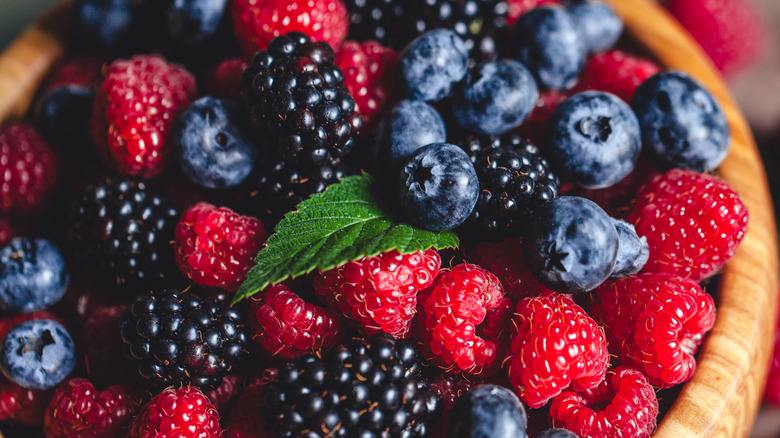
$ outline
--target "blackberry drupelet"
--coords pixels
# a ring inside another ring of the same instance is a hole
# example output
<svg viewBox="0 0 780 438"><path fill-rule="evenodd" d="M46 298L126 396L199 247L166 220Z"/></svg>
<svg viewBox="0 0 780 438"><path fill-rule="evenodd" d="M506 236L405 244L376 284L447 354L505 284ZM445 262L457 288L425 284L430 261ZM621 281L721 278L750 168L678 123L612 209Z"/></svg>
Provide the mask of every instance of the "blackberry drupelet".
<svg viewBox="0 0 780 438"><path fill-rule="evenodd" d="M362 118L355 110L355 102L345 85L343 73L334 63L334 53L330 46L323 42L313 42L303 33L291 32L270 41L267 50L256 52L249 68L243 71L241 81L241 98L250 112L250 119L272 154L277 152L286 158L298 158L305 161L317 163L344 156L352 150L355 143L353 138L362 125Z"/></svg>
<svg viewBox="0 0 780 438"><path fill-rule="evenodd" d="M498 44L506 38L501 34L507 31L506 17L509 10L505 0L347 0L346 3L351 15L350 38L360 40L376 39L384 45L401 51L409 42L426 31L438 28L452 29L466 44L472 59L482 62L495 59L499 53Z"/></svg>
<svg viewBox="0 0 780 438"><path fill-rule="evenodd" d="M460 230L471 238L494 240L521 234L525 222L533 209L547 201L557 197L559 189L559 181L556 175L551 172L548 162L540 153L536 146L516 135L507 135L499 137L470 137L460 145L467 151L475 165L480 185L480 195L475 208Z"/></svg>
<svg viewBox="0 0 780 438"><path fill-rule="evenodd" d="M237 311L213 298L201 299L195 296L173 290L167 290L160 292L149 292L139 295L121 317L121 334L125 355L136 363L139 374L156 389L172 386L193 386L205 391L217 388L221 383L223 378L243 357L248 344L246 331Z"/></svg>
<svg viewBox="0 0 780 438"><path fill-rule="evenodd" d="M260 218L269 226L277 223L287 213L295 209L296 205L305 200L314 194L323 192L329 185L337 182L342 178L350 173L347 166L339 159L332 159L316 164L302 160L278 158L260 166L257 173L251 177L256 179L256 183L250 185L252 191L248 213Z"/></svg>
<svg viewBox="0 0 780 438"><path fill-rule="evenodd" d="M154 194L144 182L118 176L103 176L85 189L81 199L74 204L70 212L70 236L77 257L84 262L92 265L94 272L120 287L130 290L135 294L139 289L154 285L167 284L180 277L174 261L172 242L179 213L175 207Z"/></svg>
<svg viewBox="0 0 780 438"><path fill-rule="evenodd" d="M312 355L301 356L294 364L280 368L278 382L270 383L265 389L267 423L282 437L420 437L428 436L431 423L441 411L439 400L419 377L421 367L411 341L394 339L388 335L381 334L364 341L356 340L333 348L320 359Z"/></svg>

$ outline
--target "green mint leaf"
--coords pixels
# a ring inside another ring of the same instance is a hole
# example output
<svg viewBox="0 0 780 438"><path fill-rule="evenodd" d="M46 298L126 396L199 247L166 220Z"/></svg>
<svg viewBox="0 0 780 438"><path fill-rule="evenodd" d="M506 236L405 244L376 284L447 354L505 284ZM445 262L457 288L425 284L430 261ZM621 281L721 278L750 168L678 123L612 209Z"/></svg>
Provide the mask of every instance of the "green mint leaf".
<svg viewBox="0 0 780 438"><path fill-rule="evenodd" d="M255 264L233 298L235 303L256 293L273 284L311 272L316 269L327 270L364 257L369 257L395 249L404 254L431 248L441 249L459 247L458 236L452 231L432 232L413 227L390 216L380 205L373 193L373 176L365 174L348 177L329 187L325 192L315 195L298 205L297 211L286 214L255 259Z"/></svg>

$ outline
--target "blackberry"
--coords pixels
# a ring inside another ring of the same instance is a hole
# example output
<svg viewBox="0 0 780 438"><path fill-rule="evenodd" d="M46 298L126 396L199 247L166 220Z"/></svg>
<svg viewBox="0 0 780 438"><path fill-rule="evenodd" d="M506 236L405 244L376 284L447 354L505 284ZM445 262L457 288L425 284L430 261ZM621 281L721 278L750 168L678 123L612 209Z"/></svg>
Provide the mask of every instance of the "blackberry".
<svg viewBox="0 0 780 438"><path fill-rule="evenodd" d="M267 49L256 53L253 58L250 67L244 70L241 80L241 98L249 111L252 123L259 131L272 153L276 152L287 158L299 158L306 161L318 163L343 156L352 150L355 143L353 138L362 125L362 118L355 110L355 102L345 85L343 73L334 63L334 53L330 46L323 42L313 42L304 34L296 31L272 39Z"/></svg>
<svg viewBox="0 0 780 438"><path fill-rule="evenodd" d="M496 240L521 234L525 223L531 212L538 206L558 196L559 180L551 170L547 161L540 153L536 146L516 135L507 135L499 137L471 137L460 145L471 157L477 172L481 191L476 206L467 220L461 227L464 234L480 240Z"/></svg>
<svg viewBox="0 0 780 438"><path fill-rule="evenodd" d="M506 18L508 11L507 3L502 0L348 0L345 2L351 15L350 38L361 41L371 39L376 39L386 46L401 50L416 37L427 31L438 28L451 29L464 40L472 58L480 62L495 59L500 51L498 44L505 39L503 34L507 30Z"/></svg>
<svg viewBox="0 0 780 438"><path fill-rule="evenodd" d="M266 420L280 437L423 437L428 435L430 422L434 421L440 410L439 401L420 377L421 367L411 341L394 339L387 334L379 334L366 341L354 341L333 348L320 359L313 355L302 356L293 364L280 368L277 382L269 383L264 392L267 409Z"/></svg>
<svg viewBox="0 0 780 438"><path fill-rule="evenodd" d="M191 386L207 391L219 387L223 378L239 361L244 355L247 344L247 334L238 313L227 304L211 298L201 299L195 296L173 290L166 290L161 292L149 292L139 295L121 317L121 334L125 355L136 363L139 374L155 388Z"/></svg>
<svg viewBox="0 0 780 438"><path fill-rule="evenodd" d="M135 290L153 285L167 284L181 277L175 266L172 242L179 213L175 207L152 193L144 182L117 176L103 176L94 184L87 187L80 200L73 205L70 214L71 227L70 236L77 257L93 267L94 271L109 281L127 290Z"/></svg>
<svg viewBox="0 0 780 438"><path fill-rule="evenodd" d="M251 186L250 206L247 211L251 215L261 218L269 225L275 224L287 213L295 209L297 205L314 194L323 192L329 185L337 182L349 173L347 166L339 159L333 159L318 163L311 163L304 160L277 158L262 165L254 176L255 181Z"/></svg>

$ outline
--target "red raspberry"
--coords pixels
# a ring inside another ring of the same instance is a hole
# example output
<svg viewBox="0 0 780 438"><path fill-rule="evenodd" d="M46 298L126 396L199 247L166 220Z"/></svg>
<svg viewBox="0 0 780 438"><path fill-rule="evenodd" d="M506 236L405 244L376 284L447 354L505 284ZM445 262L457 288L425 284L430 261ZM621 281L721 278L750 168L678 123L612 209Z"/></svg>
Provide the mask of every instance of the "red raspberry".
<svg viewBox="0 0 780 438"><path fill-rule="evenodd" d="M117 329L120 325L121 316L127 306L121 305L114 306L92 306L84 322L80 337L79 350L83 352L86 375L91 381L99 387L107 387L113 384L121 383L123 384L134 383L134 379L138 377L138 371L131 361L127 360L122 350L122 343L118 341L118 334Z"/></svg>
<svg viewBox="0 0 780 438"><path fill-rule="evenodd" d="M513 302L517 302L523 298L537 296L550 290L536 280L530 272L526 263L522 245L522 238L507 238L500 242L479 242L470 250L469 259L493 273L497 276L507 295Z"/></svg>
<svg viewBox="0 0 780 438"><path fill-rule="evenodd" d="M431 249L410 254L402 255L395 250L355 261L324 272L320 271L315 278L314 285L316 292L331 306L340 310L346 318L351 319L362 332L369 336L382 331L397 337L405 337L408 333L412 319L416 311L418 291L429 287L438 273L441 259L437 251Z"/></svg>
<svg viewBox="0 0 780 438"><path fill-rule="evenodd" d="M720 70L729 76L747 67L758 59L766 45L767 33L764 23L750 2L742 0L669 0L667 4L668 9L699 43Z"/></svg>
<svg viewBox="0 0 780 438"><path fill-rule="evenodd" d="M169 388L159 394L146 404L133 423L127 438L173 438L184 437L215 438L222 437L222 430L219 424L219 414L206 396L196 388L190 387L184 387L177 389Z"/></svg>
<svg viewBox="0 0 780 438"><path fill-rule="evenodd" d="M324 41L336 50L347 36L349 24L347 8L341 0L234 0L232 8L232 13L235 35L246 56L250 58L257 50L264 50L272 38L294 31L305 33L314 41Z"/></svg>
<svg viewBox="0 0 780 438"><path fill-rule="evenodd" d="M16 232L14 227L11 222L8 218L0 218L0 245L4 245L8 242L14 237L16 236Z"/></svg>
<svg viewBox="0 0 780 438"><path fill-rule="evenodd" d="M416 339L424 344L423 353L438 366L453 373L464 372L470 374L486 375L496 371L502 359L506 348L512 304L511 300L504 297L504 291L497 277L479 266L468 264L460 264L449 270L442 270L429 288L421 291L418 296L418 306L420 327L416 331Z"/></svg>
<svg viewBox="0 0 780 438"><path fill-rule="evenodd" d="M223 378L222 382L219 387L213 390L205 392L205 394L212 403L217 411L224 412L229 412L237 401L244 387L245 379L241 374L229 374Z"/></svg>
<svg viewBox="0 0 780 438"><path fill-rule="evenodd" d="M638 234L647 238L650 251L650 257L644 268L644 272L664 272L698 282L716 273L734 254L746 231L749 213L737 194L729 185L713 176L687 170L673 169L665 174L655 178L646 186L641 189L637 197L637 203L629 217L629 221L635 225Z"/></svg>
<svg viewBox="0 0 780 438"><path fill-rule="evenodd" d="M144 395L143 391L132 386L118 385L113 385L102 391L98 392L90 381L82 378L74 378L60 385L49 405L44 418L44 430L47 438L71 438L89 437L112 438L125 438L127 430L134 416L144 402Z"/></svg>
<svg viewBox="0 0 780 438"><path fill-rule="evenodd" d="M603 381L608 367L609 357L603 330L582 308L574 303L569 296L548 292L541 296L526 298L518 303L513 322L514 332L507 361L509 378L522 401L532 408L540 407L571 385L576 390L589 390Z"/></svg>
<svg viewBox="0 0 780 438"><path fill-rule="evenodd" d="M190 279L198 285L221 288L234 293L243 281L247 273L253 265L254 259L268 236L261 222L256 218L240 215L225 207L218 208L202 201L183 213L175 231L176 239L174 245L177 265Z"/></svg>
<svg viewBox="0 0 780 438"><path fill-rule="evenodd" d="M335 62L344 74L344 84L354 98L357 112L361 114L364 124L369 128L364 128L362 132L371 132L372 122L376 123L384 108L386 103L390 100L394 89L395 67L399 55L391 49L384 47L376 41L367 41L362 43L354 41L346 41L336 56Z"/></svg>
<svg viewBox="0 0 780 438"><path fill-rule="evenodd" d="M266 381L262 380L248 385L241 394L235 407L230 414L230 418L225 431L225 438L271 438L276 436L269 426L266 425L262 415L258 414L263 411L263 390L267 383Z"/></svg>
<svg viewBox="0 0 780 438"><path fill-rule="evenodd" d="M117 60L108 65L105 80L98 90L94 103L91 135L108 165L121 173L146 178L153 178L159 175L169 163L174 147L165 141L178 117L196 97L196 83L194 77L182 67L169 63L159 55L137 55L128 60Z"/></svg>
<svg viewBox="0 0 780 438"><path fill-rule="evenodd" d="M548 120L557 106L571 95L569 91L547 90L542 90L533 110L526 119L521 126L514 131L516 134L529 139L536 144L540 145L544 144L545 131Z"/></svg>
<svg viewBox="0 0 780 438"><path fill-rule="evenodd" d="M307 353L319 353L336 345L342 340L344 332L340 319L333 310L307 303L285 285L280 284L269 288L252 297L249 326L253 333L253 343L261 351L267 351L273 355L288 359L294 358Z"/></svg>
<svg viewBox="0 0 780 438"><path fill-rule="evenodd" d="M90 88L95 88L99 85L101 70L105 62L105 59L96 55L77 55L62 60L55 66L50 74L44 89L43 95L56 88L72 85Z"/></svg>
<svg viewBox="0 0 780 438"><path fill-rule="evenodd" d="M595 388L581 392L565 391L553 399L550 409L550 422L553 427L569 429L582 438L649 438L656 426L656 419L659 410L658 401L654 390L642 373L625 367L618 367L608 373L607 378Z"/></svg>
<svg viewBox="0 0 780 438"><path fill-rule="evenodd" d="M27 216L39 212L45 208L58 186L61 174L62 164L58 155L45 141L30 123L11 122L4 125L0 130L0 174L3 178L0 182L0 212L21 216Z"/></svg>
<svg viewBox="0 0 780 438"><path fill-rule="evenodd" d="M660 67L651 61L620 50L612 50L593 55L587 60L574 91L579 92L589 90L594 90L612 93L630 104L635 91L645 80L661 71Z"/></svg>
<svg viewBox="0 0 780 438"><path fill-rule="evenodd" d="M508 7L507 22L511 25L523 14L539 6L546 4L557 4L561 2L558 0L507 0L506 2Z"/></svg>
<svg viewBox="0 0 780 438"><path fill-rule="evenodd" d="M243 71L250 64L241 58L230 58L223 61L207 74L204 86L206 95L238 100L240 96L240 78Z"/></svg>
<svg viewBox="0 0 780 438"><path fill-rule="evenodd" d="M774 348L764 395L765 400L776 405L780 405L780 314L778 314L778 324L775 333L775 337Z"/></svg>
<svg viewBox="0 0 780 438"><path fill-rule="evenodd" d="M592 296L592 314L604 326L612 355L617 355L622 364L643 372L651 384L658 387L669 387L690 379L696 368L695 354L705 335L714 325L715 309L712 297L704 292L697 283L661 273L645 273L616 280L609 280L600 286Z"/></svg>

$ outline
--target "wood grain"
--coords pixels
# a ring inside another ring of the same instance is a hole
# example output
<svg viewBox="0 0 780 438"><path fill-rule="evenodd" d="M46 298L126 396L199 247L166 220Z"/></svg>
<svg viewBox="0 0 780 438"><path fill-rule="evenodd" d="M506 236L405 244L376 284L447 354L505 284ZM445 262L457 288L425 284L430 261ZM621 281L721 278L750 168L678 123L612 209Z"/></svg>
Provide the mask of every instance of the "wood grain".
<svg viewBox="0 0 780 438"><path fill-rule="evenodd" d="M698 368L692 380L686 384L672 408L660 424L654 436L658 438L719 437L745 437L750 431L760 402L774 340L774 329L778 304L778 263L775 221L764 169L749 127L721 77L703 52L683 29L657 4L648 0L607 0L625 20L627 30L667 68L685 70L704 84L720 101L728 118L733 138L732 151L719 170L720 175L735 188L748 208L750 215L748 231L738 252L725 268L718 296L719 300L718 314L715 326L703 345ZM51 66L63 52L62 38L66 21L65 9L69 1L64 1L25 30L0 57L0 122L26 113L39 83Z"/></svg>

